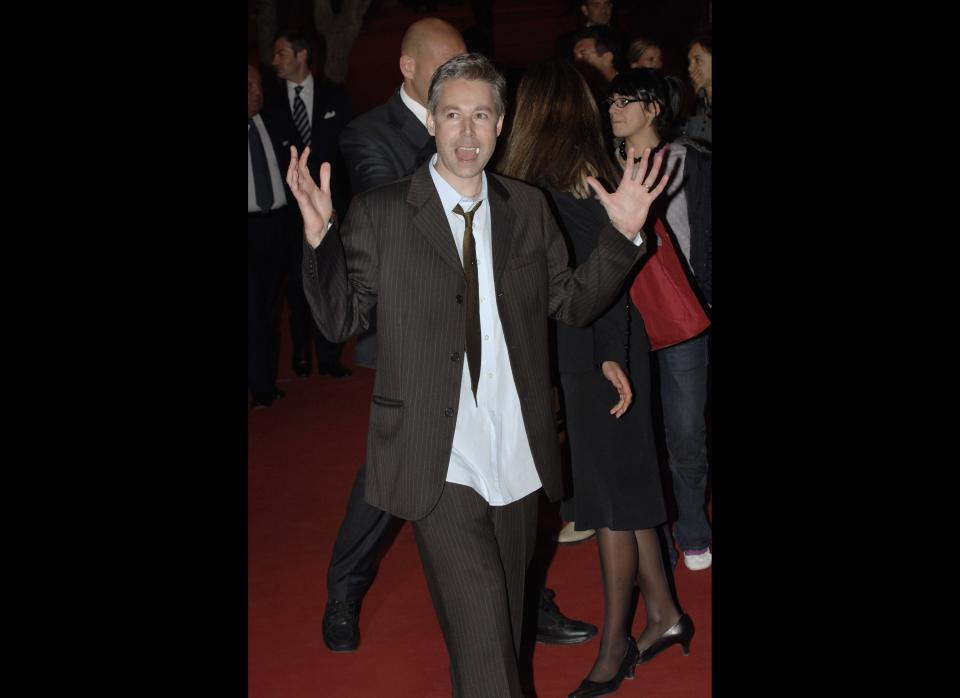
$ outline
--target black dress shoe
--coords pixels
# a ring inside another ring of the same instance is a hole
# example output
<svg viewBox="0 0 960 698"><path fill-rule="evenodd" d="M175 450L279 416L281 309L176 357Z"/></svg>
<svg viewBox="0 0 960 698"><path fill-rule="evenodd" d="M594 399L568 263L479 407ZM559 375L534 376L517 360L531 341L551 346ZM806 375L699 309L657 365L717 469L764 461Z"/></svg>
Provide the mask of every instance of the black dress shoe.
<svg viewBox="0 0 960 698"><path fill-rule="evenodd" d="M310 374L311 367L309 359L299 359L295 358L292 364L292 369L297 376L301 378L307 378Z"/></svg>
<svg viewBox="0 0 960 698"><path fill-rule="evenodd" d="M689 645L694 632L694 624L688 615L682 614L678 621L664 632L661 636L650 645L639 653L638 663L648 662L665 649L674 644L682 644L684 657L689 655Z"/></svg>
<svg viewBox="0 0 960 698"><path fill-rule="evenodd" d="M329 374L335 378L339 378L352 375L352 371L343 366L338 362L330 364L322 364L318 366L318 371L319 375Z"/></svg>
<svg viewBox="0 0 960 698"><path fill-rule="evenodd" d="M628 637L625 655L617 672L609 681L599 682L584 679L576 690L569 694L567 698L592 698L609 694L616 692L624 679L633 679L639 653L632 637Z"/></svg>
<svg viewBox="0 0 960 698"><path fill-rule="evenodd" d="M273 403L275 399L285 397L285 392L277 388L273 389L275 390L264 392L253 392L252 396L251 407L255 409L268 407Z"/></svg>
<svg viewBox="0 0 960 698"><path fill-rule="evenodd" d="M545 588L541 590L538 612L538 620L536 640L541 643L550 644L576 644L584 642L593 637L597 631L597 627L591 624L567 618L562 614L553 600L555 591Z"/></svg>
<svg viewBox="0 0 960 698"><path fill-rule="evenodd" d="M328 600L323 619L323 640L328 649L334 652L347 652L356 650L359 644L360 639L358 621L360 601L346 601Z"/></svg>

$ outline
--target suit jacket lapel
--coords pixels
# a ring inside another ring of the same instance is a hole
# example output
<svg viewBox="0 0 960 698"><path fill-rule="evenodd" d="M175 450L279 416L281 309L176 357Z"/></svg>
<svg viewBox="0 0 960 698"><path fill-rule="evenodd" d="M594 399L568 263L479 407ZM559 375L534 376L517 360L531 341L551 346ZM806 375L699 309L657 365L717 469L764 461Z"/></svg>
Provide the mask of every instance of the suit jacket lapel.
<svg viewBox="0 0 960 698"><path fill-rule="evenodd" d="M388 103L388 115L393 125L416 152L422 150L431 138L425 127L403 103L398 90Z"/></svg>
<svg viewBox="0 0 960 698"><path fill-rule="evenodd" d="M463 274L463 266L450 230L450 226L428 169L430 163L425 163L412 175L407 201L417 209L412 220L414 227L431 243L443 260Z"/></svg>
<svg viewBox="0 0 960 698"><path fill-rule="evenodd" d="M495 175L487 174L489 196L492 215L491 224L494 273L495 286L499 287L499 282L503 271L509 258L514 236L513 232L516 221L516 216L509 204L509 192L497 179Z"/></svg>

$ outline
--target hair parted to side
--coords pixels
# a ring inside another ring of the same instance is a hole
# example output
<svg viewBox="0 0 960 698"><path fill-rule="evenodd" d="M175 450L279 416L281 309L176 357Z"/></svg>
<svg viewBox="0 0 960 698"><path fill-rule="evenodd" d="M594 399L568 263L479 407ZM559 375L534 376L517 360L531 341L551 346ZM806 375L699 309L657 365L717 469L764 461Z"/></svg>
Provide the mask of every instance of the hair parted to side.
<svg viewBox="0 0 960 698"><path fill-rule="evenodd" d="M432 77L428 92L428 99L427 108L430 113L434 113L439 99L440 89L445 82L460 79L488 82L492 87L498 117L506 112L506 83L505 79L489 60L480 53L465 53L454 57L439 66Z"/></svg>
<svg viewBox="0 0 960 698"><path fill-rule="evenodd" d="M304 33L294 30L284 30L277 33L274 39L274 43L280 39L286 40L291 46L295 54L305 50L307 53L306 63L310 65L313 55L313 46L311 41Z"/></svg>
<svg viewBox="0 0 960 698"><path fill-rule="evenodd" d="M581 199L591 197L592 191L586 181L587 176L594 176L610 190L619 179L619 175L604 145L600 114L585 80L572 65L564 61L549 60L535 65L526 72L518 87L512 125L499 169L502 174L532 183L542 179L551 186Z"/></svg>
<svg viewBox="0 0 960 698"><path fill-rule="evenodd" d="M649 48L654 47L662 49L659 43L646 37L638 37L631 42L627 51L627 60L626 62L628 66L633 63L639 60L645 51Z"/></svg>
<svg viewBox="0 0 960 698"><path fill-rule="evenodd" d="M688 51L698 44L708 53L712 56L712 36L708 34L700 34L693 37L687 45L687 51Z"/></svg>
<svg viewBox="0 0 960 698"><path fill-rule="evenodd" d="M634 68L617 74L610 83L608 90L610 95L617 94L639 99L645 104L656 103L660 109L659 113L652 121L658 135L665 140L672 140L674 135L673 130L680 106L681 84L674 76L663 76L657 71L647 68Z"/></svg>

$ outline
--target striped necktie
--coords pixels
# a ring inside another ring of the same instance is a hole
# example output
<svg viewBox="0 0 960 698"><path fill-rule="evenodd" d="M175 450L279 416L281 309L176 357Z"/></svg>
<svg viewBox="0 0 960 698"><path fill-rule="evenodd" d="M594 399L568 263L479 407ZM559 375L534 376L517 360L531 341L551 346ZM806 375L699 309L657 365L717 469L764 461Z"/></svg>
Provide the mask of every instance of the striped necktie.
<svg viewBox="0 0 960 698"><path fill-rule="evenodd" d="M302 84L295 87L296 96L293 101L293 114L294 120L301 137L304 147L311 145L311 129L305 106L300 94L303 89Z"/></svg>

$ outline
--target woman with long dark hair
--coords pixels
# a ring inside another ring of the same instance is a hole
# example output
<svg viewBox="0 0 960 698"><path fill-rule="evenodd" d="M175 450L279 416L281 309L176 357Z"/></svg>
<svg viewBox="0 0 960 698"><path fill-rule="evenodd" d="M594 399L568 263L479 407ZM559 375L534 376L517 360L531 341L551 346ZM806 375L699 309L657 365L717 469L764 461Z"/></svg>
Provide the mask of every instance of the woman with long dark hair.
<svg viewBox="0 0 960 698"><path fill-rule="evenodd" d="M624 678L632 678L636 664L672 643L681 642L687 652L693 632L692 622L675 606L663 565L656 527L667 520L653 434L650 398L649 348L642 319L623 294L604 315L586 329L557 324L557 349L573 475L576 529L596 529L602 574L604 617L599 653L588 675L569 698L584 698L616 692ZM605 151L600 116L586 83L573 66L549 61L529 69L517 90L515 116L500 166L501 173L537 184L546 189L568 243L572 267L582 263L596 246L598 233L607 220L603 207L592 195L587 180L592 177L608 187L621 176ZM636 641L631 637L633 588L638 585L646 608L646 626Z"/></svg>

